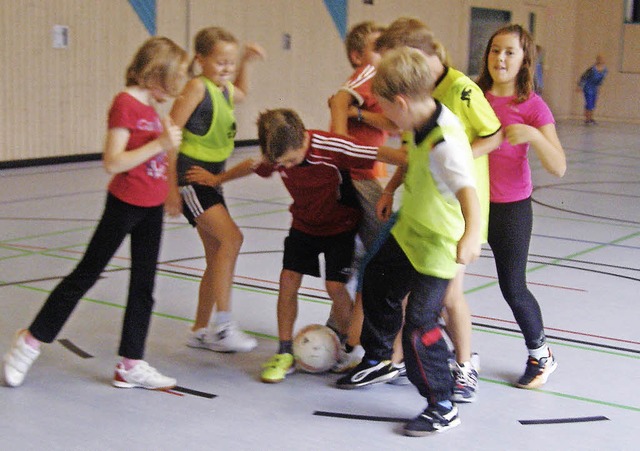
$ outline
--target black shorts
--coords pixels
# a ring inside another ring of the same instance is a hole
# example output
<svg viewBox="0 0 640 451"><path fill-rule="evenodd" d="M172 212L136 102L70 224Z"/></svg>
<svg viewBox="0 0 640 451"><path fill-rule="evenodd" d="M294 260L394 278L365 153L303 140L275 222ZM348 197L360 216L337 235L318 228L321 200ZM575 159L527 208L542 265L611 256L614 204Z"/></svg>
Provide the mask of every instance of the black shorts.
<svg viewBox="0 0 640 451"><path fill-rule="evenodd" d="M324 253L325 263L325 280L346 283L350 277L352 260L357 229L352 231L330 236L320 236L310 235L295 229L291 228L284 244L283 269L289 270L316 277L320 277L319 255Z"/></svg>
<svg viewBox="0 0 640 451"><path fill-rule="evenodd" d="M193 166L199 166L214 174L218 174L225 170L225 162L215 162L211 163L193 159L188 157L183 154L179 154L177 161L177 169L178 181L183 202L183 214L191 225L195 227L196 223L195 219L205 211L215 205L222 204L226 209L226 204L224 200L222 187L212 187L193 184L189 184L185 179L186 171Z"/></svg>

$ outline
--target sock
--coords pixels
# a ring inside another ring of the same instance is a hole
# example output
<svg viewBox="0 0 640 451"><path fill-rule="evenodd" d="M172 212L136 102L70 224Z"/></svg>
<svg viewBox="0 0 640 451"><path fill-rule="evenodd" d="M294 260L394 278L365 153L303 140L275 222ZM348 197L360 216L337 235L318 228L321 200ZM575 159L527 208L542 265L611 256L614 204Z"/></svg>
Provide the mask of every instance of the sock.
<svg viewBox="0 0 640 451"><path fill-rule="evenodd" d="M451 401L449 400L444 400L437 403L437 406L443 409L437 409L440 410L444 409L444 410L448 411L452 409L453 405Z"/></svg>
<svg viewBox="0 0 640 451"><path fill-rule="evenodd" d="M39 350L40 348L41 342L34 337L32 335L29 331L25 331L22 335L23 335L23 339L26 344L31 348L35 350Z"/></svg>
<svg viewBox="0 0 640 451"><path fill-rule="evenodd" d="M218 311L215 316L214 323L214 325L218 325L229 322L232 320L232 316L231 312L227 311Z"/></svg>
<svg viewBox="0 0 640 451"><path fill-rule="evenodd" d="M542 358L546 358L550 355L548 346L545 342L545 344L536 349L529 349L529 354L537 360L539 360Z"/></svg>
<svg viewBox="0 0 640 451"><path fill-rule="evenodd" d="M125 370L128 371L130 370L138 364L141 360L137 359L130 359L123 357L121 362L123 365Z"/></svg>
<svg viewBox="0 0 640 451"><path fill-rule="evenodd" d="M292 340L281 340L279 344L278 354L282 354L286 353L293 354L292 345Z"/></svg>

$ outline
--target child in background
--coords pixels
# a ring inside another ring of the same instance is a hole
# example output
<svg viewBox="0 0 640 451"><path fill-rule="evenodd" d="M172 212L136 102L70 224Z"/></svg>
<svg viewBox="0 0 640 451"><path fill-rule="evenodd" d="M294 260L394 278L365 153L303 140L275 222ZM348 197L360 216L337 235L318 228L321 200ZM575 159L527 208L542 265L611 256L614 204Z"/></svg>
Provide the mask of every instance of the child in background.
<svg viewBox="0 0 640 451"><path fill-rule="evenodd" d="M474 167L477 194L480 201L482 216L482 239L486 242L489 203L488 161L485 154L499 145L502 139L501 125L493 110L476 84L462 73L446 65L446 53L427 26L417 18L403 17L394 21L383 33L376 43L376 49L383 54L392 49L403 46L414 48L422 52L436 81L432 96L450 109L462 123L467 137L475 156ZM456 383L453 399L458 402L475 402L478 387L477 376L477 369L471 362L471 314L464 296L464 288L463 284L465 268L461 266L447 289L444 301L445 310L446 328L454 344L456 361L454 372ZM382 219L390 219L393 202L393 193L402 184L404 176L404 168L399 168L384 189L384 193L378 204L378 211ZM370 384L378 383L378 376L370 373L366 378ZM381 374L382 379L386 379L386 374ZM358 374L352 374L354 378L358 378Z"/></svg>
<svg viewBox="0 0 640 451"><path fill-rule="evenodd" d="M195 63L199 63L202 73L188 82L179 98L175 102L170 114L175 124L183 128L183 140L177 160L171 166L172 189L167 203L173 211L182 211L190 224L196 228L205 249L206 266L200 285L196 316L187 345L191 347L207 349L220 352L247 352L256 347L258 341L240 330L231 313L231 292L236 261L243 241L243 235L228 212L221 187L214 187L199 185L189 177L189 170L198 167L214 174L224 171L226 160L233 151L236 128L234 105L245 99L248 88L248 63L264 56L264 51L257 45L247 45L240 56L238 42L232 34L222 28L212 27L199 31L194 40L195 56L191 66L191 73ZM209 330L209 323L215 305L216 311L213 328Z"/></svg>
<svg viewBox="0 0 640 451"><path fill-rule="evenodd" d="M449 351L438 322L446 289L458 270L458 264L470 264L479 257L482 223L479 203L475 189L472 152L465 132L455 115L431 96L435 81L425 55L417 49L401 47L384 54L372 87L385 114L403 130L412 131L414 139L409 144L405 180L406 187L397 221L387 239L365 269L363 291L365 317L361 340L367 354L353 372L362 374L365 381L368 372L391 366L392 342L402 325L402 300L408 294L402 340L407 376L428 403L422 414L404 425L404 434L411 436L421 436L455 427L460 423L457 407L450 399L453 393L454 381L448 365ZM342 388L358 387L358 378L345 379L348 384L337 383Z"/></svg>
<svg viewBox="0 0 640 451"><path fill-rule="evenodd" d="M598 95L599 88L606 76L608 72L603 55L598 54L594 65L585 70L581 76L578 83L578 88L583 91L585 102L584 110L585 122L586 125L592 125L596 123L592 116L595 109Z"/></svg>
<svg viewBox="0 0 640 451"><path fill-rule="evenodd" d="M352 136L363 144L378 147L386 142L389 131L397 133L397 127L383 115L377 101L371 92L371 82L375 74L375 67L380 57L374 49L376 40L385 28L370 21L366 21L353 26L345 38L346 52L354 71L343 87L331 99L331 131L338 134ZM386 175L386 166L380 162L375 162L373 169L352 169L350 173L363 213L362 219L358 232L353 268L357 271L361 257L361 248L369 249L380 231L381 221L377 218L375 209L382 192L382 187L376 177ZM351 323L345 346L345 351L340 362L333 368L333 372L342 372L350 370L360 362L364 351L359 344L363 317L361 292L357 288Z"/></svg>
<svg viewBox="0 0 640 451"><path fill-rule="evenodd" d="M510 25L495 32L490 39L485 50L482 70L478 82L504 127L506 138L497 149L489 154L491 197L489 224L489 243L494 255L500 288L524 336L529 355L524 374L515 384L518 388L537 388L544 384L557 366L556 359L546 343L542 314L537 300L527 288L526 271L533 218L531 199L532 187L531 172L527 156L530 145L547 172L562 178L566 170L565 154L557 135L553 115L542 98L533 92L533 68L535 51L532 37L519 25Z"/></svg>
<svg viewBox="0 0 640 451"><path fill-rule="evenodd" d="M176 386L176 380L161 374L142 359L154 301L153 296L156 268L161 239L163 218L163 205L168 192L167 175L167 152L178 147L182 138L180 128L172 124L170 119L160 120L152 104L164 102L168 97L177 95L186 75L187 53L168 38L154 37L145 42L137 52L126 72L126 88L113 99L108 118L108 130L103 155L103 163L107 172L114 175L109 184L105 210L82 259L75 268L52 292L29 328L19 330L9 351L4 357L3 371L5 383L13 388L21 385L31 365L40 353L41 343L51 343L65 324L78 302L97 281L101 273L126 237L130 234L131 248L131 275L119 350L122 359L116 366L113 385L122 388L167 389Z"/></svg>

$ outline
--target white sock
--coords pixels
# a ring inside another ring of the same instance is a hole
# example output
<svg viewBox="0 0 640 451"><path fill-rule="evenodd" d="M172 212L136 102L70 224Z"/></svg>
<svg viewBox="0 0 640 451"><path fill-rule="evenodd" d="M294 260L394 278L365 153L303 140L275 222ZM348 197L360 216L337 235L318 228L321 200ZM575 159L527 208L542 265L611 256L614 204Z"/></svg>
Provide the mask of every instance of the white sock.
<svg viewBox="0 0 640 451"><path fill-rule="evenodd" d="M548 346L546 343L540 347L536 349L529 349L529 354L536 359L539 360L542 358L546 358L550 355Z"/></svg>

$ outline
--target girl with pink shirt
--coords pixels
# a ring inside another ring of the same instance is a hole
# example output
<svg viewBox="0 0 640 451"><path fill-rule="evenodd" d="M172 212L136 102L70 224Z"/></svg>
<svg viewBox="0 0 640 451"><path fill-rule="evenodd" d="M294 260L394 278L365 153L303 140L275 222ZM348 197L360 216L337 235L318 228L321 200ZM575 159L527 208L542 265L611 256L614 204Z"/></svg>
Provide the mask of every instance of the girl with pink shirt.
<svg viewBox="0 0 640 451"><path fill-rule="evenodd" d="M527 288L526 271L533 218L531 195L533 188L530 168L527 155L531 147L546 171L559 177L563 176L566 170L565 154L557 135L553 115L542 98L533 91L533 73L535 58L535 46L529 33L519 25L510 25L496 31L489 41L484 54L483 65L478 83L502 124L506 138L498 148L489 153L490 195L489 234L488 241L494 255L500 288L524 336L529 353L525 372L515 385L520 388L537 388L543 385L557 366L557 362L546 341L541 310L537 300Z"/></svg>

